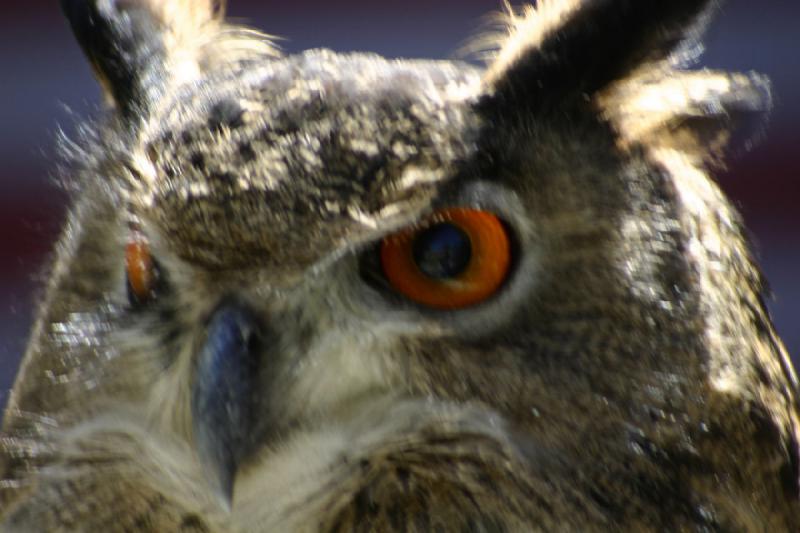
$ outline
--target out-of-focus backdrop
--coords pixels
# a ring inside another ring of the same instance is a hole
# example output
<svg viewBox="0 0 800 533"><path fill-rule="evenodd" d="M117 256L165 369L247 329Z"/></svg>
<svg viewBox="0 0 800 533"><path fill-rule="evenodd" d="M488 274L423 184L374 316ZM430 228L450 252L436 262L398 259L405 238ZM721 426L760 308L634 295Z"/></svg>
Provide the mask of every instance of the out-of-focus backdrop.
<svg viewBox="0 0 800 533"><path fill-rule="evenodd" d="M99 92L54 0L5 1L0 9L0 251L0 406L4 404L30 329L35 303L42 293L41 273L65 215L67 197L52 184L54 138L59 129L70 132L79 117L95 112L100 101ZM701 65L732 70L755 70L769 75L774 83L775 107L766 140L731 161L731 170L719 176L722 185L740 208L753 234L756 250L776 296L770 305L778 328L798 364L800 360L800 275L800 163L798 127L800 123L800 38L796 24L800 17L800 3L796 0L768 0L756 3L745 0L731 0L725 5L709 33ZM328 47L338 51L369 50L391 57L457 58L466 40L486 25L486 15L499 9L502 0L398 0L369 2L354 0L298 0L294 2L229 0L229 15L284 38L279 44L289 53L309 48Z"/></svg>

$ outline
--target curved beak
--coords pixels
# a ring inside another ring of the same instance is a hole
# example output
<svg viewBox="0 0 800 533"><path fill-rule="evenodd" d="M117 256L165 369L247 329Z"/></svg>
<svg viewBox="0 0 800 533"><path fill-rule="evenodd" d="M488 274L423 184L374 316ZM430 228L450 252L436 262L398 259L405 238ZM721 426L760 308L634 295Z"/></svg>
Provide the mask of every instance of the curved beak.
<svg viewBox="0 0 800 533"><path fill-rule="evenodd" d="M261 329L254 313L245 306L235 302L222 304L212 315L208 324L206 340L197 359L194 383L192 389L192 409L194 440L197 451L209 479L228 511L231 507L236 473L240 463L252 446L255 415L255 388L259 366L259 354L261 347Z"/></svg>

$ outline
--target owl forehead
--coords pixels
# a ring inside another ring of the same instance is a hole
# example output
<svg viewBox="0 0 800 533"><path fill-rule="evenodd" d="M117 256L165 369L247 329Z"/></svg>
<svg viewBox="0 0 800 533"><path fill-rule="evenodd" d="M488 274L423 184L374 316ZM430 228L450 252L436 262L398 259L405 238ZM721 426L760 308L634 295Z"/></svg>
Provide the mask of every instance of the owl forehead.
<svg viewBox="0 0 800 533"><path fill-rule="evenodd" d="M241 268L255 260L260 265L296 269L402 218L409 218L429 204L441 184L456 173L458 165L471 157L479 124L472 107L481 79L470 67L442 62L391 62L372 55L341 56L327 51L312 51L292 58L270 61L263 65L241 64L179 91L152 120L140 157L149 167L135 184L132 204L139 214L154 224L180 256L216 268Z"/></svg>

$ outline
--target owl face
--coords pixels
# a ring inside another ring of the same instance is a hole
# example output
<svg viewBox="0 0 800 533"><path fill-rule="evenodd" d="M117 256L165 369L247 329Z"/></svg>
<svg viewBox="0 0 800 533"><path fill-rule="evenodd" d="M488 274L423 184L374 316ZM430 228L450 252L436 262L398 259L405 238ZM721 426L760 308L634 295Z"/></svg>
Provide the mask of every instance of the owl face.
<svg viewBox="0 0 800 533"><path fill-rule="evenodd" d="M497 333L511 327L536 282L540 243L520 191L481 161L485 122L477 108L481 78L471 66L433 63L393 63L371 56L341 57L325 51L312 52L231 73L229 65L152 113L125 183L129 213L119 219L117 265L127 272L118 278L119 311L134 319L114 333L130 339L124 360L141 360L146 382L162 390L149 415L195 439L211 463L222 463L226 485L241 462L273 439L285 439L299 429L345 426L366 407L391 398L430 398L498 401L490 383L527 349L522 345L508 349ZM460 379L451 387L449 376L464 364L484 366L479 382ZM477 340L493 345L496 355L488 359L472 346ZM131 242L138 243L137 256L121 259ZM441 302L427 301L424 296L436 291L445 293ZM185 406L185 410L164 412L163 404ZM520 403L528 409L532 398L519 398ZM147 264L141 274L129 265ZM499 270L488 283L486 270Z"/></svg>
<svg viewBox="0 0 800 533"><path fill-rule="evenodd" d="M92 502L109 495L125 518L138 500L163 502L143 514L158 531L190 526L223 531L401 530L411 520L419 530L521 530L602 524L624 527L722 527L789 520L781 512L739 511L752 487L735 483L720 493L709 472L729 475L755 445L742 423L777 428L761 446L785 454L751 477L767 508L796 477L796 444L789 390L795 377L779 346L759 336L753 321L772 331L760 301L761 283L740 234L737 216L701 168L723 148L733 122L768 104L768 85L759 76L679 71L667 60L707 3L548 2L509 17L508 34L488 70L456 62L390 61L368 54L339 55L322 49L282 58L262 35L223 23L210 2L111 2L64 1L66 14L108 93L112 111L73 155L81 193L75 202L40 319L6 417L6 469L23 489L5 492L7 525L49 529L74 521L103 528L102 518L56 512L75 494ZM773 411L755 419L742 408L757 389ZM132 496L113 500L119 482L130 484ZM783 392L759 384L757 375L785 385ZM88 457L114 466L84 468ZM33 479L49 490L25 492Z"/></svg>

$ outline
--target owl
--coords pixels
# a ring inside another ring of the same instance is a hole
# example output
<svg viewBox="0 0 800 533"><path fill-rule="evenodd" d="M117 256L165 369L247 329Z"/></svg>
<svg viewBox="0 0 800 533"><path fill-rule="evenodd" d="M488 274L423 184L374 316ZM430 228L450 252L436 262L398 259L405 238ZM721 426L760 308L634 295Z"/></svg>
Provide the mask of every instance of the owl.
<svg viewBox="0 0 800 533"><path fill-rule="evenodd" d="M67 18L104 91L108 108L62 145L74 195L33 333L5 413L0 440L0 527L7 532L254 532L800 531L800 470L797 378L764 305L765 283L750 254L740 217L707 173L721 164L734 128L770 107L769 81L758 75L687 69L717 2L710 0L540 0L535 7L507 8L498 32L479 41L493 52L487 67L456 61L403 61L321 50L283 56L264 33L224 21L223 6L210 0L61 0Z"/></svg>

